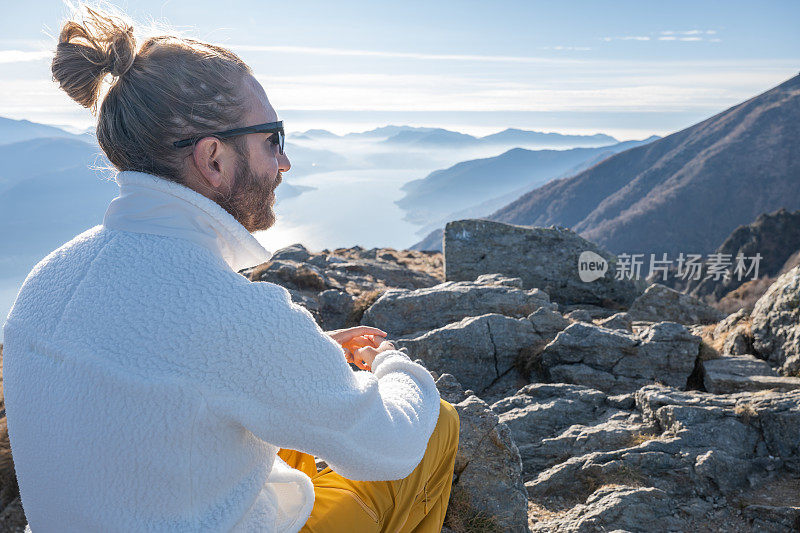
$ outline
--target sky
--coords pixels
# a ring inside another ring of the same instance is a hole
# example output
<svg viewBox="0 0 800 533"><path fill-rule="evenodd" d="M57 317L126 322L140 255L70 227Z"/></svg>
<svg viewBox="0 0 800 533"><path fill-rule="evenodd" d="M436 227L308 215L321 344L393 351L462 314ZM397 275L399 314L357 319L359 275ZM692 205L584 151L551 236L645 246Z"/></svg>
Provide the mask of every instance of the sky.
<svg viewBox="0 0 800 533"><path fill-rule="evenodd" d="M281 2L178 0L109 1L132 18L137 31L153 24L231 48L251 66L290 133L318 127L342 134L388 124L443 127L483 136L510 127L566 133L608 133L622 140L675 132L762 92L800 73L800 3L795 0L765 1L513 1L289 1ZM0 116L84 129L93 126L95 118L64 94L51 79L49 67L58 32L69 7L61 1L24 2L5 0L0 30Z"/></svg>

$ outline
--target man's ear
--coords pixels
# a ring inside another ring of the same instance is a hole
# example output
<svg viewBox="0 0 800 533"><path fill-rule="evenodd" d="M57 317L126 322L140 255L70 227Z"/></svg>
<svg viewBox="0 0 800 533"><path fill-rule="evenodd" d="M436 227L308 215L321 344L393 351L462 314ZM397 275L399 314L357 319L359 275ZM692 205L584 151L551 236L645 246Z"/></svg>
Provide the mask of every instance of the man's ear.
<svg viewBox="0 0 800 533"><path fill-rule="evenodd" d="M234 175L234 167L236 162L231 149L215 137L204 137L196 143L194 150L192 154L194 164L202 177L203 185L210 187L213 189L219 189L230 177Z"/></svg>

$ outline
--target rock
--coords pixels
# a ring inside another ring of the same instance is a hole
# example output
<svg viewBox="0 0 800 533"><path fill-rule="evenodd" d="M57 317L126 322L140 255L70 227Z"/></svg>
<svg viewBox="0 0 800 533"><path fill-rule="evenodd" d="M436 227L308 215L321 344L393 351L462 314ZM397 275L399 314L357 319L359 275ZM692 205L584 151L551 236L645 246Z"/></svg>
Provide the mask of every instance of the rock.
<svg viewBox="0 0 800 533"><path fill-rule="evenodd" d="M425 363L425 367L440 373L445 372L454 374L462 385L474 390L479 394L515 367L521 348L534 344L542 338L534 332L531 322L526 318L513 318L494 313L467 318L430 331L416 338L403 338L393 341L396 347L406 348L413 357L422 359Z"/></svg>
<svg viewBox="0 0 800 533"><path fill-rule="evenodd" d="M564 317L570 320L584 322L588 323L592 323L592 318L591 314L587 311L583 309L576 309L564 315Z"/></svg>
<svg viewBox="0 0 800 533"><path fill-rule="evenodd" d="M523 463L524 476L528 478L575 455L581 455L590 451L609 450L625 447L638 435L652 433L655 429L643 422L640 415L615 408L622 403L633 406L633 397L626 402L619 398L609 398L602 392L582 386L559 384L534 384L524 387L513 396L496 402L491 408L500 414L500 420L508 425L519 447Z"/></svg>
<svg viewBox="0 0 800 533"><path fill-rule="evenodd" d="M348 293L334 289L330 289L321 292L318 297L319 307L319 313L323 330L328 331L346 327L346 321L348 317L353 310L355 299Z"/></svg>
<svg viewBox="0 0 800 533"><path fill-rule="evenodd" d="M720 338L727 335L731 332L743 321L749 318L748 313L743 309L741 309L733 313L732 313L718 323L713 331L713 338Z"/></svg>
<svg viewBox="0 0 800 533"><path fill-rule="evenodd" d="M584 504L578 505L565 514L554 519L537 523L531 531L538 532L588 532L617 530L630 531L655 531L654 526L659 531L681 530L686 526L683 521L673 516L678 507L665 491L650 487L636 487L621 485L607 485L599 488L590 495Z"/></svg>
<svg viewBox="0 0 800 533"><path fill-rule="evenodd" d="M535 332L544 338L553 338L558 333L570 325L570 320L564 317L558 312L547 306L543 306L527 316L528 320L532 323Z"/></svg>
<svg viewBox="0 0 800 533"><path fill-rule="evenodd" d="M713 393L720 394L769 389L788 390L800 389L800 378L779 376L775 370L766 362L751 355L744 355L740 356L727 356L715 359L701 361L703 381L706 391Z"/></svg>
<svg viewBox="0 0 800 533"><path fill-rule="evenodd" d="M305 246L299 243L297 243L292 245L282 248L273 253L271 260L288 260L298 262L306 262L310 258L311 254Z"/></svg>
<svg viewBox="0 0 800 533"><path fill-rule="evenodd" d="M27 523L23 508L19 496L18 496L4 507L0 513L0 531L7 533L24 533Z"/></svg>
<svg viewBox="0 0 800 533"><path fill-rule="evenodd" d="M753 505L749 505L743 509L744 516L750 520L754 531L784 532L788 533L800 531L800 507L781 506Z"/></svg>
<svg viewBox="0 0 800 533"><path fill-rule="evenodd" d="M742 355L751 354L754 350L752 344L752 336L749 327L745 325L740 325L732 332L727 335L723 343L722 352L725 355Z"/></svg>
<svg viewBox="0 0 800 533"><path fill-rule="evenodd" d="M311 265L291 260L285 260L277 259L266 263L266 267L260 270L253 281L260 281L271 282L282 286L288 289L299 290L309 290L317 292L331 287L329 281L320 268Z"/></svg>
<svg viewBox="0 0 800 533"><path fill-rule="evenodd" d="M475 280L481 274L498 272L508 276L521 278L525 288L537 287L549 294L553 301L566 304L586 303L607 306L629 306L640 292L632 281L615 279L616 257L566 228L559 227L545 228L514 225L480 219L469 219L447 222L444 235L445 279L449 281ZM578 259L584 250L599 255L599 262L605 261L607 269L601 278L588 282L582 281L578 274Z"/></svg>
<svg viewBox="0 0 800 533"><path fill-rule="evenodd" d="M574 323L558 334L552 342L545 347L541 354L541 364L551 381L593 386L606 392L615 393L630 392L646 384L656 381L669 385L684 388L692 372L699 352L700 338L691 334L684 326L673 322L661 322L646 327L635 334L609 329L592 324Z"/></svg>
<svg viewBox="0 0 800 533"><path fill-rule="evenodd" d="M677 322L683 324L708 324L718 322L724 318L724 314L716 309L694 297L682 293L658 283L654 283L647 288L643 294L636 299L628 310L631 320L664 321Z"/></svg>
<svg viewBox="0 0 800 533"><path fill-rule="evenodd" d="M478 316L489 313L496 313L513 317L526 316L541 307L550 305L548 295L538 289L523 290L518 288L499 285L483 285L473 281L463 282L454 282L450 281L430 287L413 290L392 289L387 291L365 311L361 324L377 327L388 333L392 338L413 337L471 316Z"/></svg>
<svg viewBox="0 0 800 533"><path fill-rule="evenodd" d="M522 289L523 287L522 279L517 277L507 277L498 273L484 274L477 277L475 282L480 284L495 285L502 285Z"/></svg>
<svg viewBox="0 0 800 533"><path fill-rule="evenodd" d="M450 502L450 512L465 513L464 507L492 518L499 531L527 532L527 497L522 480L522 465L518 449L507 426L500 421L497 414L481 399L473 395L466 397L456 403L458 387L452 376L445 374L436 381L441 393L457 410L460 420L459 445L455 466L454 482ZM458 503L460 508L453 509Z"/></svg>
<svg viewBox="0 0 800 533"><path fill-rule="evenodd" d="M622 312L612 315L612 316L598 321L596 325L609 329L617 329L632 332L632 321L630 315L626 312Z"/></svg>
<svg viewBox="0 0 800 533"><path fill-rule="evenodd" d="M779 367L783 375L797 375L800 370L800 265L780 276L756 303L752 312L752 324L753 346L757 354Z"/></svg>

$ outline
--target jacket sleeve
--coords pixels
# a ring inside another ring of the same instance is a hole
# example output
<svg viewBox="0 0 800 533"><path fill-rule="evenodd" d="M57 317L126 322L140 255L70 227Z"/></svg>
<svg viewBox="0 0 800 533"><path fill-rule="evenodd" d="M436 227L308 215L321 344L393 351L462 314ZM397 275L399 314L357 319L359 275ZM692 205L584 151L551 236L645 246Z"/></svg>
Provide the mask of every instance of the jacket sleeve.
<svg viewBox="0 0 800 533"><path fill-rule="evenodd" d="M385 480L405 478L421 460L439 416L439 393L429 372L398 350L384 351L376 357L371 371L353 371L346 361L342 347L319 327L308 310L292 302L287 289L267 282L247 282L238 298L226 300L236 304L229 324L221 324L224 339L211 354L203 392L211 409L233 418L259 438L276 446L298 450L323 458L338 473L353 480Z"/></svg>

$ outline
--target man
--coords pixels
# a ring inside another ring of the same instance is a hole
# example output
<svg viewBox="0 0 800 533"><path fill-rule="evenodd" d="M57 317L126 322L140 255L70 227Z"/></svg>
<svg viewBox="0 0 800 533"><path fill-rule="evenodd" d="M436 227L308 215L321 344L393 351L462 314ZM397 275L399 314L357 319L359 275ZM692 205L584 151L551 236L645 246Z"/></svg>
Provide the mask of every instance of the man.
<svg viewBox="0 0 800 533"><path fill-rule="evenodd" d="M102 222L49 254L29 273L5 322L4 385L10 440L23 504L31 531L439 531L447 508L458 437L458 419L452 406L441 400L429 373L388 342L345 352L342 343L387 334L370 326L324 333L306 309L293 303L286 289L270 283L251 283L237 271L267 261L271 256L250 233L273 225L274 191L291 165L283 149L283 129L260 84L232 52L195 41L151 38L135 53L131 27L100 11L88 10L90 21L65 23L53 67L54 78L81 105L96 105L96 81L109 72L117 79L103 101L98 122L98 141L118 169L119 196L112 201ZM235 119L208 129L198 127L221 119L216 107L203 110L203 94L212 102L229 105ZM204 69L234 73L190 84ZM313 456L323 458L330 467L317 472ZM191 112L181 113L180 102L191 104ZM367 371L351 371L348 361Z"/></svg>

